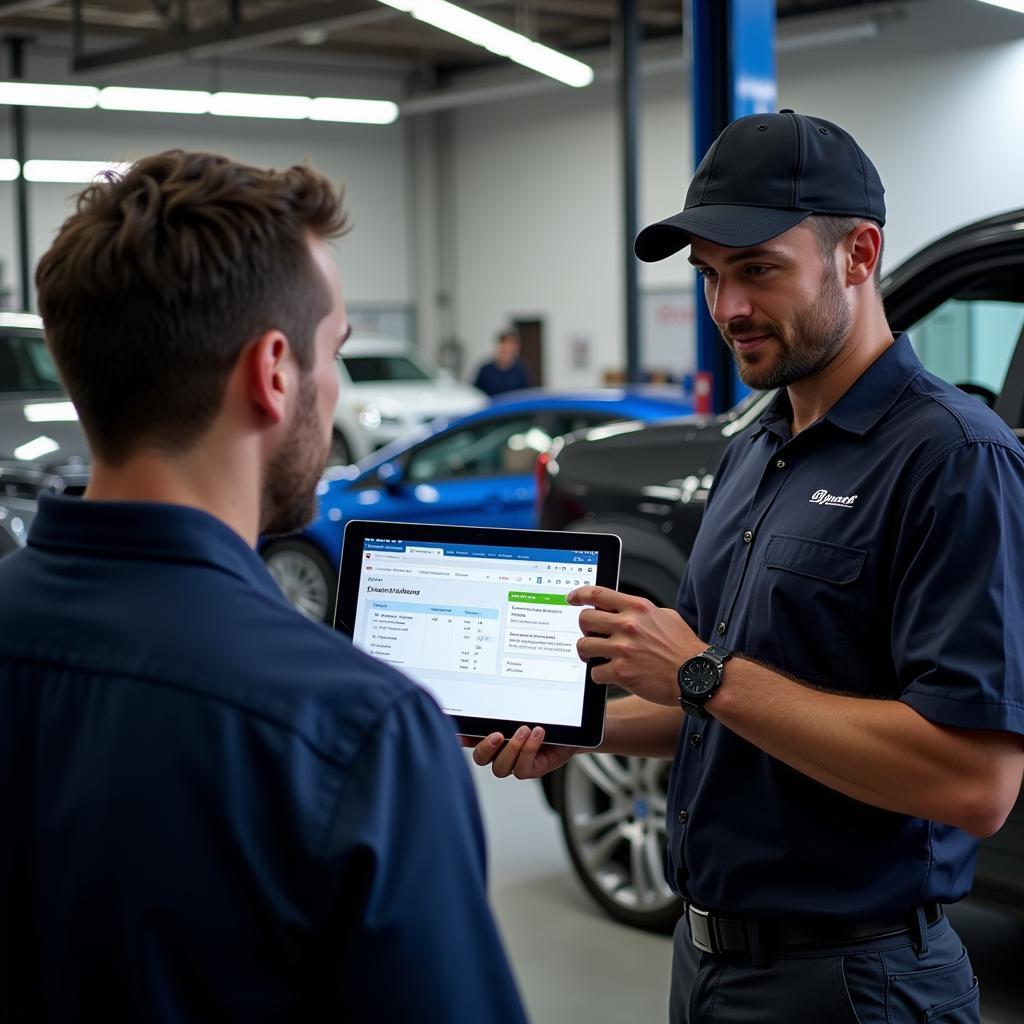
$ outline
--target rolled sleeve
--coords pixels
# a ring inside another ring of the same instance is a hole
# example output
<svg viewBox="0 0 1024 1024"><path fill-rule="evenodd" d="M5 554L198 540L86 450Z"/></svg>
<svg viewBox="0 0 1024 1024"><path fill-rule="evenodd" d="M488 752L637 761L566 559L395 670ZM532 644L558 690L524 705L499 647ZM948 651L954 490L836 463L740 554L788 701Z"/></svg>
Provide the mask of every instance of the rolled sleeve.
<svg viewBox="0 0 1024 1024"><path fill-rule="evenodd" d="M1003 730L1024 735L1024 472L1024 454L998 442L972 442L946 453L912 485L894 551L892 651L902 691L899 699L933 722L954 727Z"/></svg>

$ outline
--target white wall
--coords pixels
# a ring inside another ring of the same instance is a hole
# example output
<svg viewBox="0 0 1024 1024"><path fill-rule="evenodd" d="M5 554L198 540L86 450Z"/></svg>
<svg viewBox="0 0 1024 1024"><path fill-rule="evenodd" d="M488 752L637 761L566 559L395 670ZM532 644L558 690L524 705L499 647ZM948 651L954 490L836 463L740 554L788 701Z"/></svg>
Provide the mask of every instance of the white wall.
<svg viewBox="0 0 1024 1024"><path fill-rule="evenodd" d="M597 383L602 368L624 365L619 150L614 90L606 85L463 110L457 116L456 171L459 202L454 229L459 273L457 330L474 359L488 351L494 328L509 316L539 312L546 318L546 371L549 384L582 385ZM891 267L928 240L974 218L1024 204L1024 17L969 0L931 0L905 5L905 18L885 22L877 39L785 53L778 59L779 104L832 119L849 129L875 161L887 186L888 213L886 265ZM643 224L679 211L692 168L686 72L645 79L641 139L641 217ZM682 256L641 269L641 288L690 287L693 279ZM572 370L568 349L573 335L592 337L596 355L588 370Z"/></svg>

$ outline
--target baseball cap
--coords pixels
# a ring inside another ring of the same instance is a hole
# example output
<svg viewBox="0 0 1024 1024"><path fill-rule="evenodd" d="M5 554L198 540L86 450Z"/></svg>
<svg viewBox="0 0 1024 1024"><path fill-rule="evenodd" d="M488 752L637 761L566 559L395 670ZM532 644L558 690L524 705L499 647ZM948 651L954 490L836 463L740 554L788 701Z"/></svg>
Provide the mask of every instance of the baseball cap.
<svg viewBox="0 0 1024 1024"><path fill-rule="evenodd" d="M737 119L722 131L700 164L689 187L683 212L642 229L634 244L636 256L647 263L661 260L688 246L693 235L727 247L755 246L792 228L813 214L860 217L885 224L884 188L874 165L848 132L829 121L785 109L776 114L754 114Z"/></svg>

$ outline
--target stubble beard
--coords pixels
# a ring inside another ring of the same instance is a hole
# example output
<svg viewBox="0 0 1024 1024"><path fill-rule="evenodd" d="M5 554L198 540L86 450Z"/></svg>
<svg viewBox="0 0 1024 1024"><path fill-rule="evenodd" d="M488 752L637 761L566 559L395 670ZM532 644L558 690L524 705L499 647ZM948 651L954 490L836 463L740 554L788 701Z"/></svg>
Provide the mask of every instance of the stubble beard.
<svg viewBox="0 0 1024 1024"><path fill-rule="evenodd" d="M267 466L261 498L261 534L272 536L288 535L299 531L314 521L318 510L317 485L325 467L329 452L329 441L325 440L317 409L315 387L310 373L301 382L295 417L287 436Z"/></svg>
<svg viewBox="0 0 1024 1024"><path fill-rule="evenodd" d="M766 362L759 351L742 354L732 351L740 379L749 387L756 390L767 390L785 387L817 373L830 363L844 346L852 325L852 313L840 286L835 265L830 261L826 261L819 295L815 301L795 315L788 338L779 325L771 322L760 324L750 321L737 322L719 330L728 343L730 334L773 334L777 343L777 354L773 362Z"/></svg>

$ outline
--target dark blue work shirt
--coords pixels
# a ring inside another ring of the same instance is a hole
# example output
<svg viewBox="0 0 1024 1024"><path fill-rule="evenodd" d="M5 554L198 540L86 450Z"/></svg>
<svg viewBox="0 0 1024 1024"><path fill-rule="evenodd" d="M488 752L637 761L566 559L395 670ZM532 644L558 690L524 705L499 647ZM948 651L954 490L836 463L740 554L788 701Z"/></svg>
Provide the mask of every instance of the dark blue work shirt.
<svg viewBox="0 0 1024 1024"><path fill-rule="evenodd" d="M480 367L473 385L491 397L515 390L525 389L531 386L531 380L524 364L517 362L504 369L498 366L495 362L491 361L484 364Z"/></svg>
<svg viewBox="0 0 1024 1024"><path fill-rule="evenodd" d="M680 593L678 610L699 636L823 689L904 702L931 721L947 726L1024 732L1024 451L1008 427L980 402L923 370L905 335L899 337L821 420L792 437L788 396L783 390L766 416L731 442L721 463ZM978 842L957 828L871 807L830 789L778 761L714 721L687 716L673 767L668 814L670 882L701 907L739 914L817 914L869 918L894 914L929 901L953 902L967 894L972 882Z"/></svg>
<svg viewBox="0 0 1024 1024"><path fill-rule="evenodd" d="M522 1008L486 902L483 834L473 787L451 725L422 689L323 626L304 619L287 604L257 555L227 526L201 511L177 506L43 497L26 549L0 561L0 1018L6 1022L134 1022L405 1021L468 1022L522 1022Z"/></svg>

